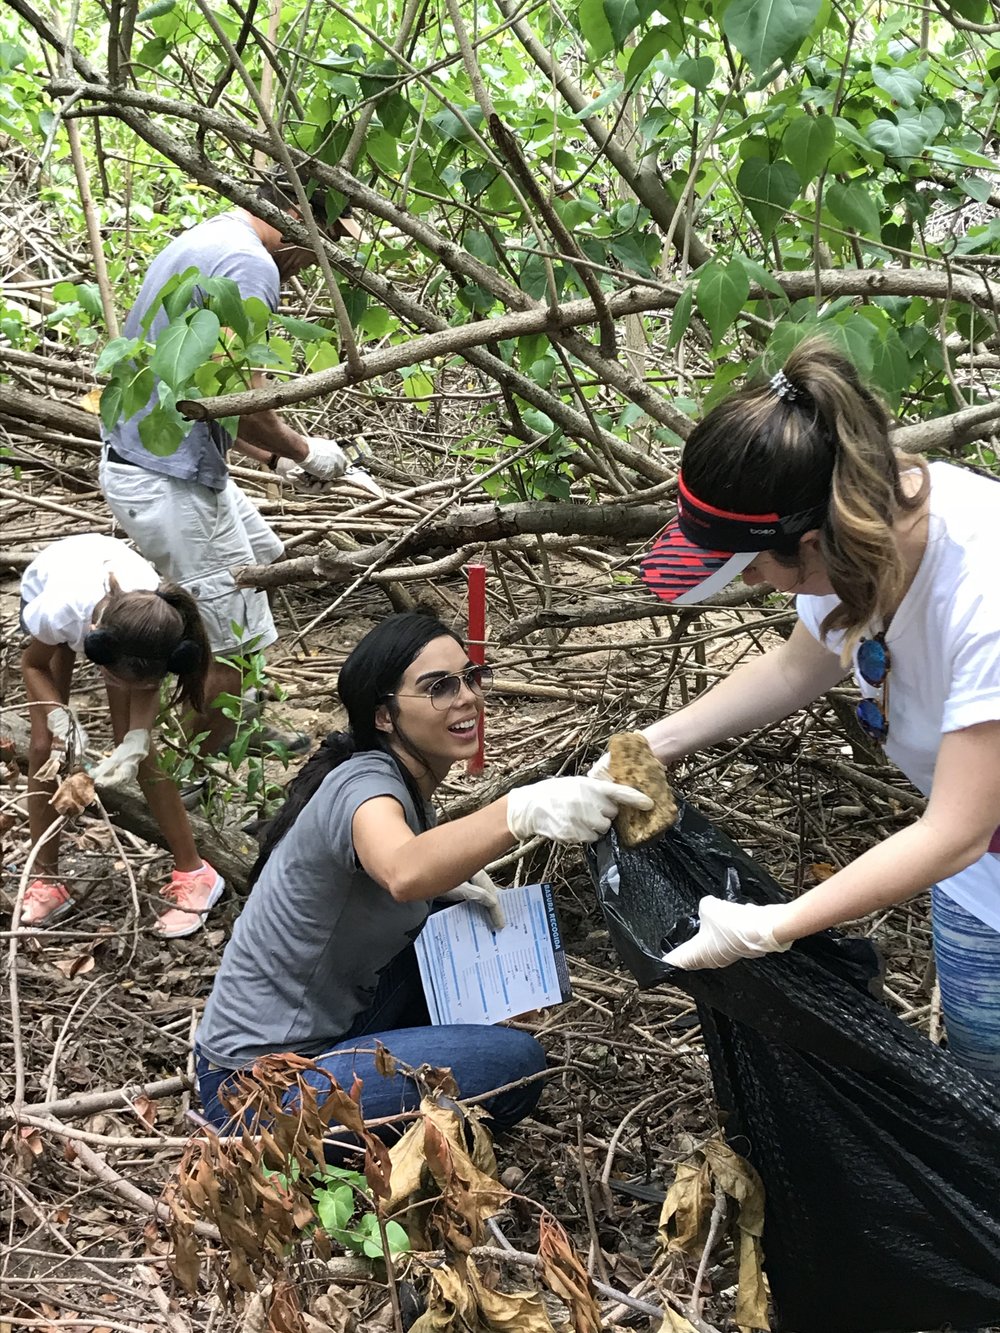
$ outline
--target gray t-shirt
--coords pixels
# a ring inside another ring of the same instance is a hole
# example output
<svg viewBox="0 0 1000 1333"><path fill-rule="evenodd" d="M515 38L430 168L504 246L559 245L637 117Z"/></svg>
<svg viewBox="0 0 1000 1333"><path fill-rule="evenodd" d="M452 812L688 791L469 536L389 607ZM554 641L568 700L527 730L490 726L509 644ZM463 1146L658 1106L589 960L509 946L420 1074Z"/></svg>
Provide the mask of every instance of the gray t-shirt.
<svg viewBox="0 0 1000 1333"><path fill-rule="evenodd" d="M227 945L197 1036L198 1047L209 1061L224 1068L238 1068L265 1054L290 1051L309 1056L320 1054L340 1040L372 1000L379 973L421 931L429 912L429 901L398 903L359 866L353 846L352 823L356 810L369 799L390 795L402 806L407 824L416 834L434 823L434 811L425 803L422 822L395 763L388 755L375 751L356 754L328 775L269 858Z"/></svg>
<svg viewBox="0 0 1000 1333"><path fill-rule="evenodd" d="M169 279L195 266L206 277L227 277L236 282L243 298L258 297L273 312L278 308L280 281L277 266L244 214L229 212L200 223L173 239L152 261L136 302L125 323L124 336L141 337L143 320ZM225 455L233 439L217 422L194 422L175 453L162 457L150 453L143 445L137 426L155 402L155 392L145 407L126 421L121 420L104 437L121 457L153 472L199 483L220 492L227 482ZM151 323L150 341L169 321L161 306ZM202 305L203 294L196 287L192 303Z"/></svg>

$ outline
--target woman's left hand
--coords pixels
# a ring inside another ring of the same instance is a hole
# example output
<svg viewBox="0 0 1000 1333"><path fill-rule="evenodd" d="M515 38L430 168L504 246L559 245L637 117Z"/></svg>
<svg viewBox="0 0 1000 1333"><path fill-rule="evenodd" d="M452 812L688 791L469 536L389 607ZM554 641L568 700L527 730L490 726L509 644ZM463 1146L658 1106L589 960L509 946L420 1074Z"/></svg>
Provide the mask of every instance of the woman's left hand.
<svg viewBox="0 0 1000 1333"><path fill-rule="evenodd" d="M738 960L756 957L790 948L792 941L780 943L774 938L774 930L781 925L787 913L786 904L760 905L737 903L707 895L699 903L699 930L693 938L664 955L663 961L682 970L694 970L723 968Z"/></svg>
<svg viewBox="0 0 1000 1333"><path fill-rule="evenodd" d="M130 730L121 742L108 757L93 767L90 775L96 784L108 786L119 786L135 778L141 763L148 756L151 745L151 735L148 730Z"/></svg>
<svg viewBox="0 0 1000 1333"><path fill-rule="evenodd" d="M466 901L479 903L489 914L493 930L502 930L506 923L504 911L499 899L500 890L485 871L480 871L466 881L440 896L440 900L452 902Z"/></svg>

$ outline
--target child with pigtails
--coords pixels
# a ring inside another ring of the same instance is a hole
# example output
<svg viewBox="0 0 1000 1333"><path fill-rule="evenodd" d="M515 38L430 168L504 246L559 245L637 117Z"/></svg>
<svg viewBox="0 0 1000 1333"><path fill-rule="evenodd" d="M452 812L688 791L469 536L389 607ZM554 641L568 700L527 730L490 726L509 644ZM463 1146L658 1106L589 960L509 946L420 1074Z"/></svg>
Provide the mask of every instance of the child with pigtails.
<svg viewBox="0 0 1000 1333"><path fill-rule="evenodd" d="M83 760L89 741L68 703L76 655L81 652L98 667L105 684L115 749L89 770L97 785L114 786L136 779L174 858L175 869L163 892L171 905L154 927L163 939L194 934L224 890L224 879L199 856L177 786L159 770L151 736L160 706L160 684L168 675L177 677L171 700L200 713L211 653L194 597L173 583L162 582L152 565L121 541L98 533L63 538L44 549L26 569L21 582L21 626L28 636L20 661L29 705L31 728L29 751L29 828L36 850L35 875L23 898L21 925L51 925L75 905L58 872L59 841L47 835L57 816L50 802L56 784L43 773L54 746L66 750L70 759Z"/></svg>

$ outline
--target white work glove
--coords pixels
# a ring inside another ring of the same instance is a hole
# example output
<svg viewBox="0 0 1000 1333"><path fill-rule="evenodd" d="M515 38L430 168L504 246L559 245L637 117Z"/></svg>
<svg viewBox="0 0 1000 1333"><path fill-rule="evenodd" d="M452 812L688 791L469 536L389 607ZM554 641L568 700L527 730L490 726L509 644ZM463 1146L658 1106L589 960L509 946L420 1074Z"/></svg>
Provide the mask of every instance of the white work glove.
<svg viewBox="0 0 1000 1333"><path fill-rule="evenodd" d="M752 958L790 949L792 941L780 944L775 940L773 931L781 922L787 910L787 904L758 905L732 902L712 896L705 896L699 902L699 931L691 940L674 948L663 956L663 961L682 970L715 969L725 967L738 960Z"/></svg>
<svg viewBox="0 0 1000 1333"><path fill-rule="evenodd" d="M350 460L339 444L332 440L318 437L307 437L308 452L306 457L299 466L312 477L320 481L330 481L343 477L350 465Z"/></svg>
<svg viewBox="0 0 1000 1333"><path fill-rule="evenodd" d="M143 729L136 729L128 732L121 743L114 749L110 755L92 768L90 774L95 784L114 787L121 785L135 778L142 760L148 756L151 745L151 733Z"/></svg>
<svg viewBox="0 0 1000 1333"><path fill-rule="evenodd" d="M504 928L506 921L504 912L499 900L500 890L485 871L479 871L469 880L461 883L439 897L440 901L453 902L469 901L480 904L489 914L493 930L498 931Z"/></svg>
<svg viewBox="0 0 1000 1333"><path fill-rule="evenodd" d="M546 779L530 785L512 789L507 795L507 824L511 833L522 842L536 835L564 843L595 842L607 832L621 804L644 810L652 809L654 803L649 797L631 786L578 776Z"/></svg>
<svg viewBox="0 0 1000 1333"><path fill-rule="evenodd" d="M72 748L76 757L81 759L89 747L89 738L73 712L63 706L57 706L49 711L46 721L48 729L53 738L61 743L66 750Z"/></svg>

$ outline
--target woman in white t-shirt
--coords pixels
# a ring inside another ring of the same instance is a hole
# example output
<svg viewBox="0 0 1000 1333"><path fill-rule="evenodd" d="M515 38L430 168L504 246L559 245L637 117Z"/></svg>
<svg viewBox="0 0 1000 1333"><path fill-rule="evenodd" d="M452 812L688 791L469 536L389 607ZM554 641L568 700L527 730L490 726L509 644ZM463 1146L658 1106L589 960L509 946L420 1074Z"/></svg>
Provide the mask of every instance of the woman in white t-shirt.
<svg viewBox="0 0 1000 1333"><path fill-rule="evenodd" d="M697 935L666 958L680 968L708 968L786 948L803 936L865 916L931 888L934 940L949 1047L963 1063L990 1077L1000 1076L1000 598L1000 484L950 465L897 454L891 446L887 413L850 363L826 342L803 341L772 380L734 394L711 410L685 445L677 514L643 562L642 577L659 598L676 603L697 603L736 577L797 595L798 621L786 643L738 669L695 702L645 729L652 747L664 764L728 737L772 723L817 699L852 668L863 695L857 716L863 728L928 798L925 814L807 893L783 905L761 906L703 898Z"/></svg>
<svg viewBox="0 0 1000 1333"><path fill-rule="evenodd" d="M173 700L200 712L211 653L196 602L186 590L160 580L153 566L122 542L96 533L68 537L45 548L26 569L21 582L21 626L29 636L20 663L30 709L29 826L35 851L35 877L24 892L21 925L51 924L74 906L58 873L59 837L49 832L58 815L49 801L56 783L42 776L54 744L66 750L69 763L84 760L88 738L68 705L76 654L81 652L99 667L107 692L115 749L90 771L97 784L115 785L136 779L173 855L176 867L163 893L172 906L159 919L155 930L166 939L196 932L225 887L221 876L199 856L177 788L158 768L150 737L160 706L160 682L168 675L178 676Z"/></svg>

